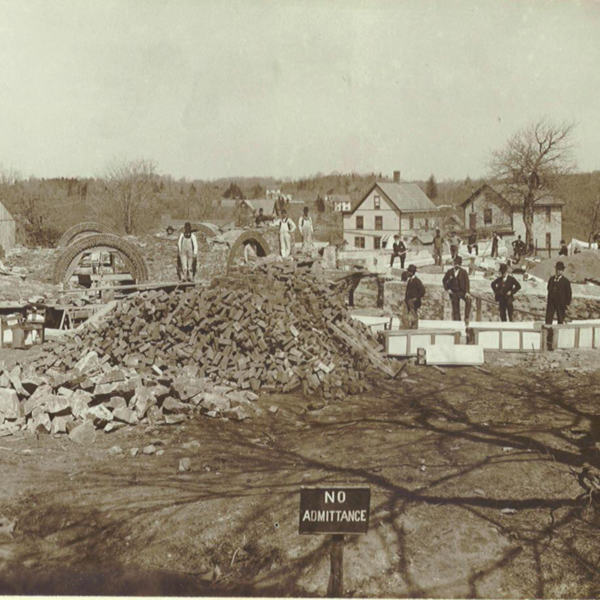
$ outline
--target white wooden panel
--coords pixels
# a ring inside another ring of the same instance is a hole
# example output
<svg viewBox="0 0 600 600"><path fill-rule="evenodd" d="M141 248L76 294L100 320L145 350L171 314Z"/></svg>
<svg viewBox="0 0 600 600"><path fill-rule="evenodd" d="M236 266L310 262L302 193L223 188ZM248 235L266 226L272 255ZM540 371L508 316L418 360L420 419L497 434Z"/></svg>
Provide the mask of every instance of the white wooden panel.
<svg viewBox="0 0 600 600"><path fill-rule="evenodd" d="M505 350L520 350L520 335L518 331L502 331L502 348Z"/></svg>
<svg viewBox="0 0 600 600"><path fill-rule="evenodd" d="M482 346L478 345L464 345L442 346L437 345L425 347L427 365L479 365L484 363L484 350Z"/></svg>
<svg viewBox="0 0 600 600"><path fill-rule="evenodd" d="M408 340L408 335L395 335L387 337L387 354L393 356L407 356Z"/></svg>
<svg viewBox="0 0 600 600"><path fill-rule="evenodd" d="M556 348L573 348L575 345L575 328L555 328L556 340Z"/></svg>
<svg viewBox="0 0 600 600"><path fill-rule="evenodd" d="M477 338L477 343L486 349L499 349L500 341L500 331L480 331Z"/></svg>
<svg viewBox="0 0 600 600"><path fill-rule="evenodd" d="M523 345L523 350L539 350L541 346L541 332L529 332L527 331L522 333L523 339L522 341Z"/></svg>
<svg viewBox="0 0 600 600"><path fill-rule="evenodd" d="M592 348L593 334L593 327L580 327L579 330L579 348Z"/></svg>
<svg viewBox="0 0 600 600"><path fill-rule="evenodd" d="M455 335L434 334L434 341L435 345L445 346L450 345L455 345Z"/></svg>

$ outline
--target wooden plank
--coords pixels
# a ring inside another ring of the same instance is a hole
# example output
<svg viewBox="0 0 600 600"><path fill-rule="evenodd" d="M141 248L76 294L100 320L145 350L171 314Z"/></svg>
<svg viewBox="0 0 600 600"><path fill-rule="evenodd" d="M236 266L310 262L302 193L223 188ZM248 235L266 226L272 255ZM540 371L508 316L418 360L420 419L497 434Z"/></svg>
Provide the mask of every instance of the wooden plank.
<svg viewBox="0 0 600 600"><path fill-rule="evenodd" d="M427 365L449 366L470 365L479 365L484 364L484 350L482 346L476 345L458 345L448 346L433 345L425 348L425 360Z"/></svg>

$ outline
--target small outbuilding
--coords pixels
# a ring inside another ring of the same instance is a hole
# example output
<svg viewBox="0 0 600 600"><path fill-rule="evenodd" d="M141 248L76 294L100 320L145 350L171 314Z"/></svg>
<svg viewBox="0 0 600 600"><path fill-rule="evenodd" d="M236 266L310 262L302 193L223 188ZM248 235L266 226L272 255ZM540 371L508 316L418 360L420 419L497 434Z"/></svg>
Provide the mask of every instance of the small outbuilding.
<svg viewBox="0 0 600 600"><path fill-rule="evenodd" d="M14 247L16 243L16 226L15 219L0 201L0 245L4 251L8 250Z"/></svg>

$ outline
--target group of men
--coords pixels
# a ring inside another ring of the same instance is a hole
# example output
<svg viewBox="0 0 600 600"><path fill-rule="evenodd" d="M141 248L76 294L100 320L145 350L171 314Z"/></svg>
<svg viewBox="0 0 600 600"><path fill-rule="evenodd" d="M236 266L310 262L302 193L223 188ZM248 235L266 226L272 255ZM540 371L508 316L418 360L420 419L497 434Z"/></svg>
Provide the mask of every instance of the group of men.
<svg viewBox="0 0 600 600"><path fill-rule="evenodd" d="M464 320L468 322L472 304L472 297L470 293L470 284L468 272L462 267L462 259L459 255L453 259L453 265L444 275L442 282L444 290L448 293L452 309L452 320L461 321L461 300L464 304ZM555 266L555 274L549 278L547 285L547 301L545 319L546 324L552 324L555 315L559 324L564 323L567 309L572 299L572 292L569 280L564 276L565 266L562 261L558 261ZM508 272L508 265L503 263L499 268L499 276L492 281L491 285L498 307L501 321L512 321L514 312L514 296L522 288L516 278ZM418 322L418 310L425 295L425 287L416 275L417 267L412 263L408 268L406 274L405 303L407 315L407 327L416 329Z"/></svg>

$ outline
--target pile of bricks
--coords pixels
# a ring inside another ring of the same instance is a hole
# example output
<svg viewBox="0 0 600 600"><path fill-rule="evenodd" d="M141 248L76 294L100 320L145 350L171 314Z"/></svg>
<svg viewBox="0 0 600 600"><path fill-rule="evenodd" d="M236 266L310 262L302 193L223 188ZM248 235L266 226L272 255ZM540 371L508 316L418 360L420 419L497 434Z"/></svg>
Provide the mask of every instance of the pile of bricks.
<svg viewBox="0 0 600 600"><path fill-rule="evenodd" d="M154 291L136 295L121 302L113 313L95 329L89 329L46 356L39 367L71 369L84 353L93 350L113 365L130 365L142 372L157 368L162 372L174 373L183 366L197 366L200 376L244 390L287 392L302 389L305 394L317 394L330 399L369 389L363 373L379 367L389 374L381 349L366 327L352 320L344 304L344 296L329 283L313 275L309 268L296 268L293 263L269 263L255 269L241 268L231 275L215 280L205 289L191 288L174 292Z"/></svg>

